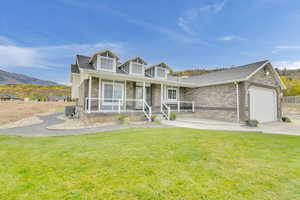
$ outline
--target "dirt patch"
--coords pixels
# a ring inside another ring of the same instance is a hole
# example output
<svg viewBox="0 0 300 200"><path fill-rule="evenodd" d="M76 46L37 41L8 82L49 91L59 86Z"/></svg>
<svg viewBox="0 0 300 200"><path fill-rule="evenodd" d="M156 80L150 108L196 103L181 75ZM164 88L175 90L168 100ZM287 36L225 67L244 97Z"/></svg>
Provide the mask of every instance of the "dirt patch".
<svg viewBox="0 0 300 200"><path fill-rule="evenodd" d="M0 129L6 129L10 128L21 127L33 125L43 123L43 122L39 117L35 116L31 117L19 120L19 121L7 123L3 125L0 125Z"/></svg>
<svg viewBox="0 0 300 200"><path fill-rule="evenodd" d="M35 116L37 114L49 112L54 112L59 110L63 110L63 107L68 105L72 105L75 103L61 102L32 102L12 101L1 101L0 104L0 125L18 121L22 119L23 119Z"/></svg>

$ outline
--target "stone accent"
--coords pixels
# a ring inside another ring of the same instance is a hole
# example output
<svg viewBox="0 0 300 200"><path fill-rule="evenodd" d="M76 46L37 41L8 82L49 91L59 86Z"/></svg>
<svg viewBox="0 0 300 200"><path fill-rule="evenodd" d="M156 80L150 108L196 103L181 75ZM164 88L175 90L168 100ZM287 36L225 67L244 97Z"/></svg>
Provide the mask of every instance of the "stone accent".
<svg viewBox="0 0 300 200"><path fill-rule="evenodd" d="M249 79L249 82L258 83L265 85L274 86L274 87L279 86L279 85L275 79L275 78L272 71L271 72L270 66L267 66L265 67L259 71L253 76ZM266 74L269 73L269 75Z"/></svg>
<svg viewBox="0 0 300 200"><path fill-rule="evenodd" d="M208 107L223 107L228 108L236 107L236 86L233 84L222 84L224 85L219 85L203 87L199 88L184 88L184 100L189 101L193 101L195 102L195 106Z"/></svg>
<svg viewBox="0 0 300 200"><path fill-rule="evenodd" d="M203 110L198 110L194 113L178 113L177 116L180 117L184 117L201 118L208 119L225 121L230 122L236 122L237 116L236 117L237 112L236 111L224 110L209 110L201 109Z"/></svg>
<svg viewBox="0 0 300 200"><path fill-rule="evenodd" d="M91 123L97 122L99 123L114 122L118 121L118 119L120 115L124 115L128 116L130 122L131 121L145 121L145 117L143 113L133 113L127 112L129 113L120 113L122 114L116 113L83 113L80 118L82 120Z"/></svg>

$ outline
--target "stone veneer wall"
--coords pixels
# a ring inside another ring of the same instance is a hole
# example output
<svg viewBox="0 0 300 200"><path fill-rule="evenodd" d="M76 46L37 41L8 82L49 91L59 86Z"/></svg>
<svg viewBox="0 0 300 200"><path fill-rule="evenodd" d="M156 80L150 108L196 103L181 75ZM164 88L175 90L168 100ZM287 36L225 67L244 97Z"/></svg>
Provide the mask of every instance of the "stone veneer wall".
<svg viewBox="0 0 300 200"><path fill-rule="evenodd" d="M183 91L185 101L195 101L195 116L200 117L211 119L221 120L228 121L237 121L237 109L236 107L237 103L236 92L236 88L235 84L231 83L232 84L227 84L211 86L204 87L198 88L184 88L184 93Z"/></svg>

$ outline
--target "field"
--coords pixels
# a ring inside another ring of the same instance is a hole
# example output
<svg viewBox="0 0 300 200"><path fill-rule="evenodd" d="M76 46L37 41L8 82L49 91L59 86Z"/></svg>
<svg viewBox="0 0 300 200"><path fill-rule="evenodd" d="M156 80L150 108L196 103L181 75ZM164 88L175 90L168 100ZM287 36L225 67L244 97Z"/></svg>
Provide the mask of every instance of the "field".
<svg viewBox="0 0 300 200"><path fill-rule="evenodd" d="M36 114L40 113L51 112L61 110L59 111L63 110L63 107L67 105L71 105L74 103L56 102L33 102L13 101L0 101L0 125L3 124L16 121L27 117L30 117Z"/></svg>
<svg viewBox="0 0 300 200"><path fill-rule="evenodd" d="M100 199L131 199L165 199L169 200L230 199L234 200L247 199L278 199L283 200L300 199L300 137L281 135L265 135L257 133L250 133L215 131L207 131L177 128L159 129L134 129L78 136L31 138L0 136L0 199L10 200L33 199L83 199L87 200Z"/></svg>

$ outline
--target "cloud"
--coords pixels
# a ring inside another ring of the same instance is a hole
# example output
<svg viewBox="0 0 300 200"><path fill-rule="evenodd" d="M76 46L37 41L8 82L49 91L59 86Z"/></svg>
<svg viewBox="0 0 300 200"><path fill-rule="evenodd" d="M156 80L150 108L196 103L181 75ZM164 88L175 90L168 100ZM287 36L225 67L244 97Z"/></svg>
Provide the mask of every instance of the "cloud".
<svg viewBox="0 0 300 200"><path fill-rule="evenodd" d="M46 68L65 67L67 62L73 62L74 58L76 54L90 55L96 51L103 49L110 49L118 54L123 54L123 44L119 43L103 42L92 44L76 44L64 45L48 46L30 47L26 47L18 45L4 45L0 44L0 67L21 67L42 68Z"/></svg>
<svg viewBox="0 0 300 200"><path fill-rule="evenodd" d="M298 61L274 61L273 63L274 67L282 69L286 68L287 69L300 69L300 60L296 60Z"/></svg>
<svg viewBox="0 0 300 200"><path fill-rule="evenodd" d="M237 36L225 36L217 38L217 40L222 41L228 41L239 40L241 40L239 41L244 40L244 38Z"/></svg>
<svg viewBox="0 0 300 200"><path fill-rule="evenodd" d="M9 45L14 44L14 42L8 38L4 36L1 36L0 34L0 46L1 44L4 45Z"/></svg>
<svg viewBox="0 0 300 200"><path fill-rule="evenodd" d="M216 14L223 10L224 7L227 1L225 0L224 0L217 3L211 4L204 6L196 8L189 9L185 11L183 15L178 18L178 26L185 32L190 35L195 35L198 33L194 30L194 26L195 22L201 15L209 13Z"/></svg>
<svg viewBox="0 0 300 200"><path fill-rule="evenodd" d="M300 45L281 45L279 46L274 47L277 49L300 49Z"/></svg>

